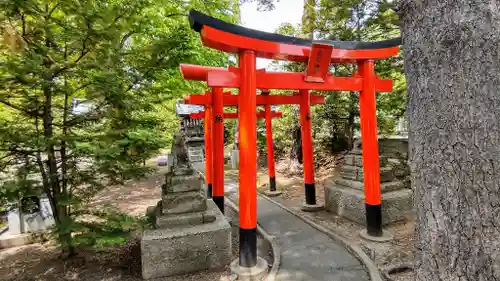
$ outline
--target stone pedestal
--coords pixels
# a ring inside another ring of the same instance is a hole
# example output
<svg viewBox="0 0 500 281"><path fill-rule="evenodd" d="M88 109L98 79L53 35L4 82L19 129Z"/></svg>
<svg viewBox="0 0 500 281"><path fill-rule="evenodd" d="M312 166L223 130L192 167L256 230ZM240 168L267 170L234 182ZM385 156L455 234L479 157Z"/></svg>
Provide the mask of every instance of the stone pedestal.
<svg viewBox="0 0 500 281"><path fill-rule="evenodd" d="M366 224L365 211L364 182L363 184L364 177L361 150L354 150L345 156L345 162L341 169L341 178L335 181L325 185L325 208L330 211L355 222L364 225ZM406 219L411 213L413 209L412 198L412 190L407 187L404 183L395 179L396 170L390 165L387 157L381 155L380 160L380 172L382 207L382 223L385 225Z"/></svg>
<svg viewBox="0 0 500 281"><path fill-rule="evenodd" d="M173 275L223 267L231 262L231 227L224 216L212 200L207 200L206 195L202 187L203 183L201 175L194 171L190 161L189 152L183 135L177 134L172 149L173 165L166 177L166 182L162 187L162 198L156 207L150 207L148 213L153 216L155 229L145 231L141 240L142 274L144 279L154 279Z"/></svg>
<svg viewBox="0 0 500 281"><path fill-rule="evenodd" d="M160 228L152 230L146 230L143 235L141 242L142 268L142 275L144 279L151 279L204 270L221 268L229 264L232 258L231 251L231 227L223 215L213 201L208 200L206 215L215 217L214 221L210 223L204 223L194 222L191 224L183 224L168 228Z"/></svg>

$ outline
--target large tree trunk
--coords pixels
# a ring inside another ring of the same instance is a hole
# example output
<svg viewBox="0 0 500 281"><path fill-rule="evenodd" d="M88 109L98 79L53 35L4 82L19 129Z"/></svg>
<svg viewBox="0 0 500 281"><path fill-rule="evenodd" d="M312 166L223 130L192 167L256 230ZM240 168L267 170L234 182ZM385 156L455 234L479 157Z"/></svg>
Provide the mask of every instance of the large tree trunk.
<svg viewBox="0 0 500 281"><path fill-rule="evenodd" d="M487 281L500 280L500 76L500 6L497 1L487 0L436 0L420 1L404 0L400 8L403 21L403 31L405 70L407 79L410 153L413 183L416 188L415 201L418 218L419 262L416 269L418 281Z"/></svg>

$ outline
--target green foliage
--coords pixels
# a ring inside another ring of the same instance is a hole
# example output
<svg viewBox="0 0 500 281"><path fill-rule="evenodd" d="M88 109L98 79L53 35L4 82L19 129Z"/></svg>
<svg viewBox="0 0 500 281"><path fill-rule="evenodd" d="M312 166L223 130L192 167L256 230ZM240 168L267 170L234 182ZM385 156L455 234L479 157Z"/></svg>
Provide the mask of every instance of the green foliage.
<svg viewBox="0 0 500 281"><path fill-rule="evenodd" d="M62 0L9 0L0 2L0 29L2 33L0 44L0 175L0 199L6 201L15 202L31 194L48 196L55 216L57 238L72 253L74 232L92 233L82 229L83 225L77 221L89 200L107 185L142 176L151 169L142 164L160 149L168 146L173 130L177 130L174 100L186 93L201 91L206 87L199 83L183 81L178 68L179 62L221 66L229 64L229 56L202 46L198 35L190 29L186 16L190 8L194 8L230 22L236 22L238 17L238 3L233 1L131 0L94 0L84 1Z"/></svg>
<svg viewBox="0 0 500 281"><path fill-rule="evenodd" d="M79 220L75 222L74 231L75 229L74 241L75 245L90 247L89 246L99 248L114 245L124 245L131 237L132 233L142 230L149 227L146 217L137 218L118 211L112 208L107 208L101 211L92 211L86 214L92 216L92 221Z"/></svg>
<svg viewBox="0 0 500 281"><path fill-rule="evenodd" d="M274 3L274 2L278 2L281 0L242 0L240 1L242 4L247 3L257 3L258 7L257 5L258 10L263 11L268 10L272 10L275 8Z"/></svg>
<svg viewBox="0 0 500 281"><path fill-rule="evenodd" d="M383 0L304 0L305 13L301 25L295 26L285 22L278 28L277 33L305 38L323 39L353 41L373 41L399 37L398 16L393 10L393 1ZM347 92L324 92L326 99L325 105L315 105L312 110L313 118L313 137L315 147L324 151L335 152L348 148L352 141L350 137L359 127L359 93ZM393 80L393 91L389 93L377 93L377 114L379 133L383 135L388 135L394 133L397 120L404 115L406 107L406 85L402 68L402 59L401 55L377 62L375 71L380 77ZM287 112L284 118L274 121L275 131L275 139L278 144L278 152L289 151L293 141L290 130L296 123L295 117L290 118L287 114L297 115L296 106L284 107ZM349 65L333 65L330 71L339 76L352 76L357 70L357 66ZM286 63L277 61L273 63L274 69L299 72L304 70L304 63Z"/></svg>

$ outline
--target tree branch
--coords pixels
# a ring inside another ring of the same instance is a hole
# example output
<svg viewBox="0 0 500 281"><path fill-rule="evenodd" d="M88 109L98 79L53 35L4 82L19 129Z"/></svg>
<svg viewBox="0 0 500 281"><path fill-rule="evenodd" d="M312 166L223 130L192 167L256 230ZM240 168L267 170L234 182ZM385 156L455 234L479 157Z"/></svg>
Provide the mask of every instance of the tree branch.
<svg viewBox="0 0 500 281"><path fill-rule="evenodd" d="M154 66L156 66L166 58L166 55L156 61L153 66L149 67L149 69L145 72L144 73L141 77L142 78L136 78L132 84L123 92L126 93L129 91L140 81L146 78L147 75L153 70L154 70Z"/></svg>
<svg viewBox="0 0 500 281"><path fill-rule="evenodd" d="M10 107L11 108L15 109L24 113L32 117L37 117L35 116L41 117L41 115L39 112L35 111L31 111L26 109L21 106L16 105L6 100L2 99L0 99L0 103L1 103Z"/></svg>
<svg viewBox="0 0 500 281"><path fill-rule="evenodd" d="M82 43L82 49L79 56L74 61L67 65L56 70L52 76L52 79L56 78L58 76L63 72L76 66L80 60L84 58L92 49L91 48L87 48L86 43L90 36L89 32Z"/></svg>

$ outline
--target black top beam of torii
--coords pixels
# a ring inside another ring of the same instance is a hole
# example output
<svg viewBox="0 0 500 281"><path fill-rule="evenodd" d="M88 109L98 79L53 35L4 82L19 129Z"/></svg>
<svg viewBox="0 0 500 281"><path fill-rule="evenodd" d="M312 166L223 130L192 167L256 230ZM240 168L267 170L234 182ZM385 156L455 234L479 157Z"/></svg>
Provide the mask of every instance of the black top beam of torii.
<svg viewBox="0 0 500 281"><path fill-rule="evenodd" d="M369 50L389 48L401 45L401 37L385 40L372 42L352 41L320 40L309 40L301 38L265 32L244 27L226 22L204 14L195 10L191 10L189 14L190 25L192 29L200 33L205 26L228 33L254 39L282 44L302 46L310 46L314 43L329 45L337 49L352 50Z"/></svg>

